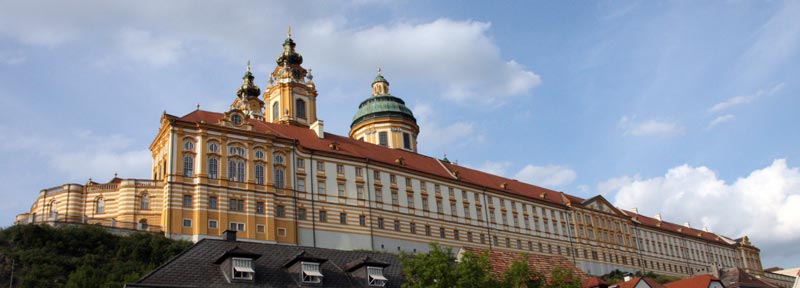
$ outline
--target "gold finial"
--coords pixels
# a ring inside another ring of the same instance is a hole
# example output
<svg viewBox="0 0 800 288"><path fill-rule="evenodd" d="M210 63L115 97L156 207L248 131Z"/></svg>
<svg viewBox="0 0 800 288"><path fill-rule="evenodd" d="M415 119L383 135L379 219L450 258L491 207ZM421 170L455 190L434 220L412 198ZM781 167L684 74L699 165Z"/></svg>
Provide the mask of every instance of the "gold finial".
<svg viewBox="0 0 800 288"><path fill-rule="evenodd" d="M382 69L381 69L380 65L378 66L377 67L377 73L380 74L381 74Z"/></svg>
<svg viewBox="0 0 800 288"><path fill-rule="evenodd" d="M248 60L247 63L246 68L247 72L251 72L250 60Z"/></svg>
<svg viewBox="0 0 800 288"><path fill-rule="evenodd" d="M291 27L289 24L287 31L287 37L290 38L291 38Z"/></svg>

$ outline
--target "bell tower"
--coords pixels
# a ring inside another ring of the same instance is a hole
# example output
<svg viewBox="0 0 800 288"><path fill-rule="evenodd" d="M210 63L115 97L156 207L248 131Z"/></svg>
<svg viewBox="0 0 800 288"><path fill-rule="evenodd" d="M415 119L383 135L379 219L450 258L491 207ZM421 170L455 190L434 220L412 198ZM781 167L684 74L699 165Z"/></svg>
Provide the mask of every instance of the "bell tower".
<svg viewBox="0 0 800 288"><path fill-rule="evenodd" d="M231 109L236 109L241 111L248 115L253 119L264 120L264 102L258 98L261 93L260 88L254 84L254 75L251 73L250 62L248 61L245 75L243 77L243 83L237 91L236 93L238 97L236 98L231 106Z"/></svg>
<svg viewBox="0 0 800 288"><path fill-rule="evenodd" d="M283 51L276 60L277 66L270 75L269 85L265 90L264 98L267 106L267 113L265 120L269 122L305 127L309 127L318 122L316 114L316 97L318 96L310 69L307 70L301 66L303 58L295 49L296 44L291 37L291 26L287 33L287 37L283 44Z"/></svg>

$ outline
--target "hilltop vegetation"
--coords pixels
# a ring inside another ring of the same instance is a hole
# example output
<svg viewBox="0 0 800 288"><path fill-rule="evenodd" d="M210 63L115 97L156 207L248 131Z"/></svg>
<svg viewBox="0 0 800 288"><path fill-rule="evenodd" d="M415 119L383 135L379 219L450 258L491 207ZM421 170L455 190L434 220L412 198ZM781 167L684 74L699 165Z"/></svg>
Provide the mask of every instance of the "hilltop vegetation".
<svg viewBox="0 0 800 288"><path fill-rule="evenodd" d="M115 235L100 227L92 226L73 226L57 228L46 225L17 225L0 230L0 285L4 286L9 284L13 261L14 265L14 287L121 287L126 283L133 282L190 246L192 242L170 240L161 235L142 233L133 233L129 235Z"/></svg>

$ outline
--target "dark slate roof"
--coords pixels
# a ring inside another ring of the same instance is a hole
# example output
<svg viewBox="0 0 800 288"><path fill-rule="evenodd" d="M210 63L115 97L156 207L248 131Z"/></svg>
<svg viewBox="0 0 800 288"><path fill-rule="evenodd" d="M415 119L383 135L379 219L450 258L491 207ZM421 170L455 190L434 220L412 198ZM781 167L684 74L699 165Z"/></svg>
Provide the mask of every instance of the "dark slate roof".
<svg viewBox="0 0 800 288"><path fill-rule="evenodd" d="M299 275L289 272L283 265L300 255L309 255L328 260L320 265L323 280L322 287L367 287L367 283L351 276L344 268L348 264L369 259L371 261L389 264L384 269L384 275L388 280L386 287L400 287L402 282L400 262L397 255L373 252L347 251L286 245L203 239L173 259L157 268L134 283L129 283L125 287L301 287ZM253 283L229 283L219 265L214 263L220 256L231 251L242 251L262 255L254 261L255 279Z"/></svg>

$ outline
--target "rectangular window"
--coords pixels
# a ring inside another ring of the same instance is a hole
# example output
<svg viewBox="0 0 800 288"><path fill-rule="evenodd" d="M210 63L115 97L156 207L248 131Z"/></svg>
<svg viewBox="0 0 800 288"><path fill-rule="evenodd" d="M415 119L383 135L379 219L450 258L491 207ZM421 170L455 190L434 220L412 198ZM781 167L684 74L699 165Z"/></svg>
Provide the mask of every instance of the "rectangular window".
<svg viewBox="0 0 800 288"><path fill-rule="evenodd" d="M208 223L208 228L211 229L217 229L218 225L218 224L217 220L209 220Z"/></svg>
<svg viewBox="0 0 800 288"><path fill-rule="evenodd" d="M209 199L208 208L211 209L217 209L218 205L218 198L215 196L210 196Z"/></svg>
<svg viewBox="0 0 800 288"><path fill-rule="evenodd" d="M384 131L383 132L379 132L379 145L386 146L388 146L388 133Z"/></svg>
<svg viewBox="0 0 800 288"><path fill-rule="evenodd" d="M296 160L296 165L298 169L304 169L304 163L305 163L304 159L300 158L299 158L297 159Z"/></svg>
<svg viewBox="0 0 800 288"><path fill-rule="evenodd" d="M439 213L443 213L442 201L438 199L436 201L436 207L437 211L435 212Z"/></svg>
<svg viewBox="0 0 800 288"><path fill-rule="evenodd" d="M410 223L410 233L414 234L415 232L416 234L416 224L414 223Z"/></svg>
<svg viewBox="0 0 800 288"><path fill-rule="evenodd" d="M381 176L380 171L373 171L373 177L375 180L375 182L380 182Z"/></svg>
<svg viewBox="0 0 800 288"><path fill-rule="evenodd" d="M190 228L192 225L192 220L190 219L183 219L183 227Z"/></svg>
<svg viewBox="0 0 800 288"><path fill-rule="evenodd" d="M301 271L302 277L302 282L307 283L321 283L323 276L320 271L319 263L307 262L301 262L302 272Z"/></svg>
<svg viewBox="0 0 800 288"><path fill-rule="evenodd" d="M304 192L306 191L305 186L305 179L303 178L298 178L297 183L297 190L300 192Z"/></svg>
<svg viewBox="0 0 800 288"><path fill-rule="evenodd" d="M341 197L346 197L345 192L345 184L343 183L339 183L337 186L338 192L338 196Z"/></svg>
<svg viewBox="0 0 800 288"><path fill-rule="evenodd" d="M431 236L431 227L429 225L425 225L425 235L427 236Z"/></svg>
<svg viewBox="0 0 800 288"><path fill-rule="evenodd" d="M316 162L317 166L317 170L320 171L325 171L325 166L323 161L319 161L319 160Z"/></svg>
<svg viewBox="0 0 800 288"><path fill-rule="evenodd" d="M265 203L263 202L257 202L256 205L256 213L259 214L264 214L265 212Z"/></svg>
<svg viewBox="0 0 800 288"><path fill-rule="evenodd" d="M363 185L359 185L361 184L357 185L357 198L360 199L364 199L364 189Z"/></svg>
<svg viewBox="0 0 800 288"><path fill-rule="evenodd" d="M285 187L285 172L283 168L279 168L277 166L274 170L274 175L275 187L281 189ZM263 184L263 179L261 181Z"/></svg>
<svg viewBox="0 0 800 288"><path fill-rule="evenodd" d="M412 149L411 146L411 139L410 134L406 133L403 133L403 145L404 149Z"/></svg>
<svg viewBox="0 0 800 288"><path fill-rule="evenodd" d="M437 183L436 185L435 183L434 188L435 193L439 194L440 192L441 194L441 189L439 185Z"/></svg>
<svg viewBox="0 0 800 288"><path fill-rule="evenodd" d="M396 182L396 176L394 174L390 174L390 183L392 184L396 184L397 180Z"/></svg>
<svg viewBox="0 0 800 288"><path fill-rule="evenodd" d="M276 216L279 217L285 217L285 206L281 205L277 205L276 208ZM260 203L264 204L262 202L258 202Z"/></svg>
<svg viewBox="0 0 800 288"><path fill-rule="evenodd" d="M413 194L409 193L406 198L407 203L407 207L412 208L414 208L414 199Z"/></svg>
<svg viewBox="0 0 800 288"><path fill-rule="evenodd" d="M382 197L382 191L377 189L375 191L375 198L376 202L383 202Z"/></svg>
<svg viewBox="0 0 800 288"><path fill-rule="evenodd" d="M229 229L233 231L237 231L242 232L240 231L245 231L245 225L244 223L234 222L230 222Z"/></svg>
<svg viewBox="0 0 800 288"><path fill-rule="evenodd" d="M355 172L356 176L359 177L363 177L363 171L361 167L356 167Z"/></svg>
<svg viewBox="0 0 800 288"><path fill-rule="evenodd" d="M468 242L472 242L473 240L473 236L472 232L469 232L468 230L467 235L467 240Z"/></svg>
<svg viewBox="0 0 800 288"><path fill-rule="evenodd" d="M401 229L401 225L399 220L394 220L394 230L396 231L400 231Z"/></svg>
<svg viewBox="0 0 800 288"><path fill-rule="evenodd" d="M396 191L392 191L391 193L391 197L392 205L399 205L398 194L398 192Z"/></svg>
<svg viewBox="0 0 800 288"><path fill-rule="evenodd" d="M359 215L359 225L362 226L366 226L366 219L365 215Z"/></svg>
<svg viewBox="0 0 800 288"><path fill-rule="evenodd" d="M424 211L428 211L429 207L428 199L427 196L422 196L422 207Z"/></svg>
<svg viewBox="0 0 800 288"><path fill-rule="evenodd" d="M188 156L184 156L184 160L183 165L184 165L183 170L183 175L187 177L192 177L193 175L193 160L194 160L193 156L192 156L186 155Z"/></svg>
<svg viewBox="0 0 800 288"><path fill-rule="evenodd" d="M216 158L210 158L208 161L208 168L209 172L208 174L210 179L217 179L218 177L218 166L219 160Z"/></svg>
<svg viewBox="0 0 800 288"><path fill-rule="evenodd" d="M238 199L230 199L230 205L229 210L234 211L244 211L244 200Z"/></svg>
<svg viewBox="0 0 800 288"><path fill-rule="evenodd" d="M384 219L379 217L377 220L377 224L378 228L383 229L384 229Z"/></svg>
<svg viewBox="0 0 800 288"><path fill-rule="evenodd" d="M460 240L459 237L459 232L458 230L454 230L454 237L453 235L454 239L455 240Z"/></svg>
<svg viewBox="0 0 800 288"><path fill-rule="evenodd" d="M337 174L344 174L344 166L341 164L337 164L336 166Z"/></svg>
<svg viewBox="0 0 800 288"><path fill-rule="evenodd" d="M184 195L183 198L183 206L186 207L192 207L192 196L190 195Z"/></svg>
<svg viewBox="0 0 800 288"><path fill-rule="evenodd" d="M256 227L257 228L256 231L258 233L265 233L265 225L261 224L257 224Z"/></svg>
<svg viewBox="0 0 800 288"><path fill-rule="evenodd" d="M298 211L298 219L301 220L306 220L306 209L304 208L299 208Z"/></svg>
<svg viewBox="0 0 800 288"><path fill-rule="evenodd" d="M319 214L319 218L320 222L327 222L327 212L325 211L320 211Z"/></svg>
<svg viewBox="0 0 800 288"><path fill-rule="evenodd" d="M445 228L441 227L440 230L440 238L446 238L446 233Z"/></svg>
<svg viewBox="0 0 800 288"><path fill-rule="evenodd" d="M255 172L256 184L259 185L263 185L264 183L264 166L260 164L256 164L258 165L255 165ZM278 182L278 179L276 179L276 183ZM277 172L276 174L276 178L277 178ZM280 188L282 188L282 184ZM282 183L282 178L281 181Z"/></svg>
<svg viewBox="0 0 800 288"><path fill-rule="evenodd" d="M450 211L451 215L456 216L457 216L456 202L455 204L455 202L451 202L450 205Z"/></svg>
<svg viewBox="0 0 800 288"><path fill-rule="evenodd" d="M406 187L410 187L412 186L412 182L411 178L405 178L405 183Z"/></svg>
<svg viewBox="0 0 800 288"><path fill-rule="evenodd" d="M480 234L480 242L481 244L485 244L485 236L484 234Z"/></svg>
<svg viewBox="0 0 800 288"><path fill-rule="evenodd" d="M318 194L321 195L325 195L325 182L323 181L318 181L317 185Z"/></svg>
<svg viewBox="0 0 800 288"><path fill-rule="evenodd" d="M340 213L340 218L339 216L340 222L340 224L347 224L347 217L346 213Z"/></svg>

